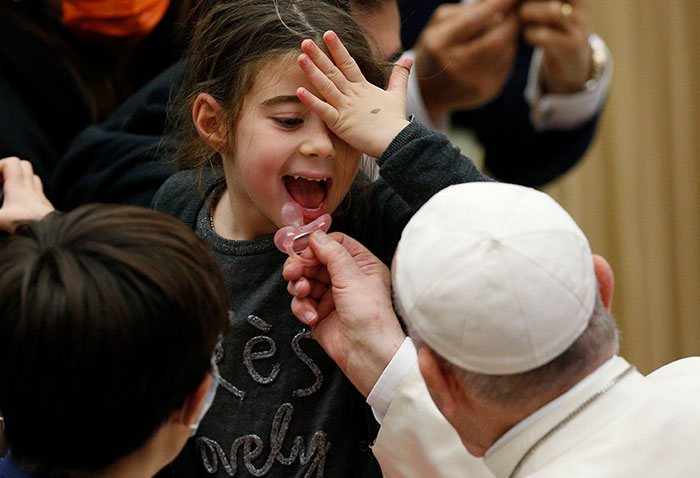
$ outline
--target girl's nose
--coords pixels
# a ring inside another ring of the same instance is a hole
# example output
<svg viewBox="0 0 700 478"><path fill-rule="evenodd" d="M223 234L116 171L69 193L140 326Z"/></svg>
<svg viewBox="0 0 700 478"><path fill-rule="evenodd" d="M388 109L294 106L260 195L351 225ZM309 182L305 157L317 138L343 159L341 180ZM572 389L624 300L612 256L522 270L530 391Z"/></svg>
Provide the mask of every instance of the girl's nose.
<svg viewBox="0 0 700 478"><path fill-rule="evenodd" d="M300 147L300 152L305 156L327 159L331 159L335 157L335 146L333 140L333 134L322 121L320 124L312 125L307 129L304 139Z"/></svg>

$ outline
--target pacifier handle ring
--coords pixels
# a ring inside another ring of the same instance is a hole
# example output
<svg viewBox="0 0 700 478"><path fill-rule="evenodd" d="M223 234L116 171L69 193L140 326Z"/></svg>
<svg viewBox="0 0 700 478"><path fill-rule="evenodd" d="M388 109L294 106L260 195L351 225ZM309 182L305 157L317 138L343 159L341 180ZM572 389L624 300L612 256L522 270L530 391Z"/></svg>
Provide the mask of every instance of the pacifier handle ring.
<svg viewBox="0 0 700 478"><path fill-rule="evenodd" d="M274 236L274 242L278 249L288 255L291 259L296 261L305 266L311 266L319 264L319 261L314 259L307 259L300 256L303 251L297 252L294 248L295 242L299 239L311 235L314 231L320 230L326 233L329 229L333 218L328 214L324 214L307 225L290 225L280 228ZM287 219L291 219L294 211L293 207L287 207L289 203L287 203L283 211L283 215L287 215Z"/></svg>
<svg viewBox="0 0 700 478"><path fill-rule="evenodd" d="M301 257L301 255L296 253L293 248L292 243L294 241L286 241L285 247L287 253L291 259L300 263L305 266L313 266L319 264L319 261L314 259L309 259Z"/></svg>

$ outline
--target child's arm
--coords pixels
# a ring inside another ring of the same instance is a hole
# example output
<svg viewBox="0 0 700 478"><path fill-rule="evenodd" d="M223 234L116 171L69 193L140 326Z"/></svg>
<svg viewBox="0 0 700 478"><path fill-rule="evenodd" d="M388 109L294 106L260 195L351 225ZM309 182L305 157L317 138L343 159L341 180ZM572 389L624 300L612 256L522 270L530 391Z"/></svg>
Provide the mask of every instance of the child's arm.
<svg viewBox="0 0 700 478"><path fill-rule="evenodd" d="M408 57L395 67L390 77L387 90L383 90L368 82L336 34L331 31L324 33L324 40L334 60L335 65L312 40L305 40L302 44L303 54L299 56L298 61L301 68L322 97L322 100L301 86L297 91L298 97L310 110L322 118L332 132L352 147L373 157L379 157L386 149L392 141L409 123L406 118L406 94L408 78L412 60Z"/></svg>
<svg viewBox="0 0 700 478"><path fill-rule="evenodd" d="M0 159L0 180L3 184L3 201L0 208L0 230L12 233L20 223L40 219L55 209L43 192L43 186L40 178L34 172L30 162L14 157Z"/></svg>

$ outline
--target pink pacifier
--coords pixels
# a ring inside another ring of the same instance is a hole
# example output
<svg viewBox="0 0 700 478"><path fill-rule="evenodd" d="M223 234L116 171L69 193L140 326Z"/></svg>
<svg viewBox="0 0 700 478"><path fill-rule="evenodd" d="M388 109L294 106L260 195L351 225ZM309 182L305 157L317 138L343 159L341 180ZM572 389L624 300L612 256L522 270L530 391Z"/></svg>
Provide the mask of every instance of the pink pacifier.
<svg viewBox="0 0 700 478"><path fill-rule="evenodd" d="M291 202L286 202L282 208L282 220L287 226L280 228L276 233L274 237L274 242L277 248L281 251L288 254L290 258L296 260L305 266L312 266L320 263L314 259L302 258L300 255L309 244L310 235L317 230L321 230L327 232L331 224L332 220L330 215L326 213L319 217L309 224L304 225L303 218L303 214L300 207L296 204Z"/></svg>

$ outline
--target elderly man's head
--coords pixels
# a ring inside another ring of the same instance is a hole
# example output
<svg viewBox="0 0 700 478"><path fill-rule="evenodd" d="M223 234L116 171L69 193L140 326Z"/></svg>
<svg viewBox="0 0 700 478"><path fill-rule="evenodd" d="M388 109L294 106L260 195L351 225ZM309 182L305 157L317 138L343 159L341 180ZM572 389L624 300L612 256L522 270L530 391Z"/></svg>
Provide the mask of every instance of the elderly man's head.
<svg viewBox="0 0 700 478"><path fill-rule="evenodd" d="M549 196L528 188L496 183L469 183L450 187L436 195L411 220L403 233L395 258L393 270L393 285L398 308L419 348L419 362L428 387L438 407L457 430L470 453L480 456L506 431L523 418L566 391L615 353L618 347L616 328L607 308L612 294L612 273L603 258L593 258L585 236L568 214Z"/></svg>

